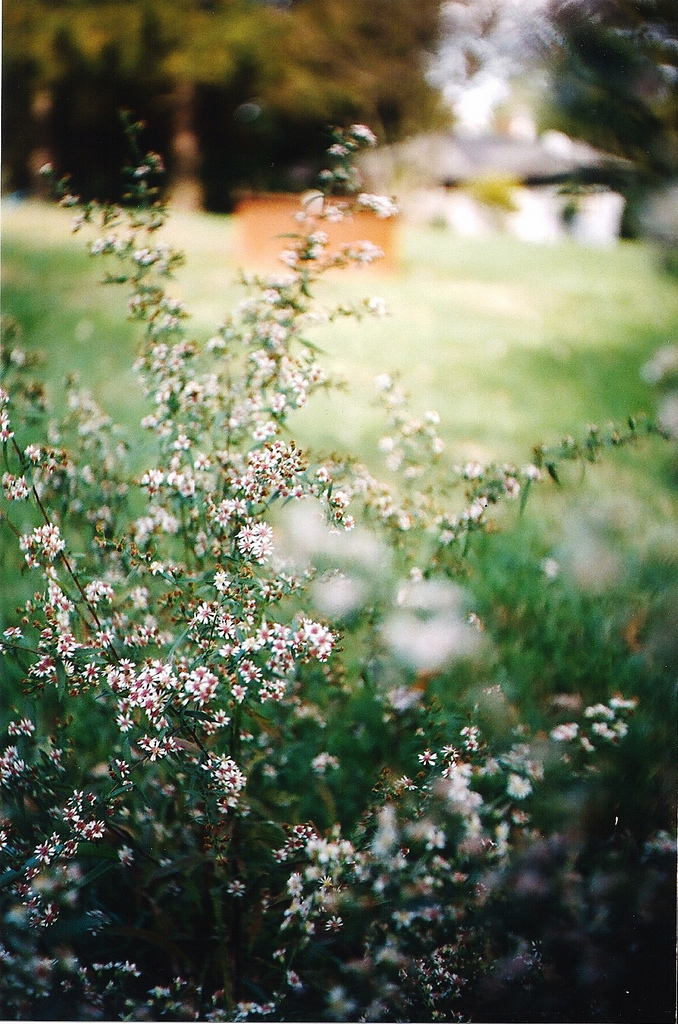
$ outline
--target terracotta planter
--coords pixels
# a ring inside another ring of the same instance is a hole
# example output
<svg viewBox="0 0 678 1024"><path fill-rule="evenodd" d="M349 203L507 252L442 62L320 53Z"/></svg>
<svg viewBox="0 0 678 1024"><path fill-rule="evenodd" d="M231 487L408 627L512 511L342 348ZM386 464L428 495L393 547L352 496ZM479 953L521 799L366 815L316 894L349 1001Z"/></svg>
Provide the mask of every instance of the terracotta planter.
<svg viewBox="0 0 678 1024"><path fill-rule="evenodd" d="M291 240L282 236L300 232L300 227L293 217L301 210L300 197L286 194L269 194L244 198L236 207L236 233L234 243L234 258L245 270L265 272L281 270L284 266L279 259L279 253L290 246ZM345 245L359 241L368 241L379 247L385 256L368 267L382 273L395 272L398 268L398 235L397 218L377 218L372 212L360 212L338 223L326 221L318 222L318 230L324 231L329 237L328 249L332 253Z"/></svg>

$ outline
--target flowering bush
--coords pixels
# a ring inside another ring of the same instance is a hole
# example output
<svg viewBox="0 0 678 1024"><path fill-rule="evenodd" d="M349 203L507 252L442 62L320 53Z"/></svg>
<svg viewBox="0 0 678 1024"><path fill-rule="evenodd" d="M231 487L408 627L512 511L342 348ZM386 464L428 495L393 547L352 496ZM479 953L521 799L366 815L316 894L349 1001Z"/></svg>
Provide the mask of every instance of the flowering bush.
<svg viewBox="0 0 678 1024"><path fill-rule="evenodd" d="M153 443L128 442L88 393L69 380L65 421L44 431L45 396L27 377L31 362L12 341L5 348L0 432L5 459L3 528L34 591L2 636L3 673L12 704L0 761L4 914L0 967L5 1015L85 1019L468 1020L494 1005L508 989L566 991L571 980L558 961L563 944L517 911L507 928L502 917L516 898L552 900L551 922L570 915L570 935L587 926L586 900L603 919L622 905L606 879L627 870L624 852L648 888L642 912L670 877L671 846L659 812L641 828L631 851L599 850L571 805L553 812L553 798L620 771L638 694L626 687L589 703L572 693L530 725L506 680L496 682L497 658L466 581L472 542L487 533L493 506L526 496L565 459L587 459L656 429L644 420L537 451L528 466L455 464L446 459L434 412L413 416L398 381L385 374L376 381L388 424L379 446L386 460L384 481L350 456L318 457L294 444L288 422L314 393L330 384L307 335L317 322L384 312L378 299L321 311L313 299L316 280L329 269L378 257L368 242L328 254L322 222L350 216L354 204L389 217L392 201L360 192L351 157L375 138L363 125L336 133L319 191L301 209L277 275L245 280L248 296L203 345L187 335L187 310L166 288L182 257L156 238L168 214L155 184L162 160L138 150L139 125L127 125L134 153L127 207L80 203L61 180L61 202L76 210L75 228L97 228L89 252L107 263L106 280L129 288L129 313L144 335L136 365L148 402L141 424ZM591 993L605 966L577 991L609 1013L617 988ZM591 935L591 945L602 958L606 940Z"/></svg>

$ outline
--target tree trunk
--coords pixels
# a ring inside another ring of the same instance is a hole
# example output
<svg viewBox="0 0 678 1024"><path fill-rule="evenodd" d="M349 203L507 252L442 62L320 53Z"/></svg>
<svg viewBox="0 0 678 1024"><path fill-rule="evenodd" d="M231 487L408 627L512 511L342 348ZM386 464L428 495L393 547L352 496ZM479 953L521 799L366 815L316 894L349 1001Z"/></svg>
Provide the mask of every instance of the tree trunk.
<svg viewBox="0 0 678 1024"><path fill-rule="evenodd" d="M172 161L173 168L170 189L170 199L174 208L191 211L203 209L203 190L199 175L201 160L199 141L195 128L195 114L196 88L194 83L186 80L178 82L173 94L173 131L171 143Z"/></svg>
<svg viewBox="0 0 678 1024"><path fill-rule="evenodd" d="M30 111L33 123L34 137L34 144L28 157L28 168L30 176L30 193L34 198L47 199L50 194L50 187L45 177L40 174L40 169L54 160L51 142L51 117L53 105L53 97L50 87L44 86L38 88L33 97Z"/></svg>

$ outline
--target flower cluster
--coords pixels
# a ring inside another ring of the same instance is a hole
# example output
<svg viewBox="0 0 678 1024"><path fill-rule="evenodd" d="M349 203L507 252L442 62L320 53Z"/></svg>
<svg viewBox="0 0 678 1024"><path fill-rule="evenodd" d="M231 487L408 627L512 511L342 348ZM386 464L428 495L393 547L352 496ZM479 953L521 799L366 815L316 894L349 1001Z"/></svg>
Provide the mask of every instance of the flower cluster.
<svg viewBox="0 0 678 1024"><path fill-rule="evenodd" d="M584 723L574 721L562 723L553 728L550 734L552 739L561 743L577 742L588 753L594 752L596 744L600 740L610 743L618 743L628 732L627 718L632 714L638 703L637 698L625 698L615 693L606 704L600 703L587 706L583 712Z"/></svg>

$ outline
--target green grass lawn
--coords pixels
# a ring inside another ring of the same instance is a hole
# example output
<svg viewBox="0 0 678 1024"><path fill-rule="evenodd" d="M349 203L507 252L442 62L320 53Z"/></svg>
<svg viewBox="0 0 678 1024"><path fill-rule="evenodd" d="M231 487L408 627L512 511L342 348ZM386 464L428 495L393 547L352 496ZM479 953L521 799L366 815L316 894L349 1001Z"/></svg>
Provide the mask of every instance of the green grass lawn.
<svg viewBox="0 0 678 1024"><path fill-rule="evenodd" d="M480 241L459 240L444 231L406 226L402 230L402 270L396 275L336 275L319 289L321 301L380 294L391 311L386 319L339 323L316 333L329 365L352 382L350 396L337 396L328 406L322 398L300 418L300 432L326 441L367 447L374 438L369 404L376 373L399 370L418 407L436 407L441 414L446 436L464 451L485 457L522 457L532 443L643 409L651 412L655 397L640 377L640 368L656 349L678 335L678 287L658 273L651 249L626 242L606 251L573 245L535 246L504 238ZM21 322L26 346L46 353L49 378L55 385L66 373L77 369L116 419L135 420L130 404L135 387L131 367L136 341L136 327L125 322L125 291L98 286L101 265L86 255L83 235L71 236L68 212L30 204L5 210L3 218L3 309ZM233 251L233 218L177 215L171 218L166 233L188 256L173 288L193 312L196 335L206 337L241 294Z"/></svg>
<svg viewBox="0 0 678 1024"><path fill-rule="evenodd" d="M656 396L640 375L641 368L660 346L678 337L678 286L659 272L653 251L643 244L623 243L606 250L584 248L573 243L537 247L504 237L481 241L459 240L446 231L405 225L401 230L401 271L396 274L336 274L318 288L321 303L381 294L390 311L386 318L339 322L319 329L313 339L323 348L327 366L351 383L349 391L320 396L296 418L296 435L321 447L355 450L375 465L380 422L372 403L374 377L382 371L399 371L418 411L433 407L441 413L443 437L461 458L529 460L532 444L582 432L587 423L623 420L631 413L654 411ZM125 289L100 286L101 264L87 256L84 235L70 235L70 213L58 208L27 203L5 209L3 219L3 310L21 323L24 346L44 353L50 390L58 402L59 382L73 369L115 419L132 427L141 414L141 396L132 369L138 329L127 321ZM186 252L187 262L171 288L193 312L195 336L206 339L242 294L234 252L235 224L229 217L175 214L165 228L167 238ZM615 456L612 463L589 473L587 488L575 487L579 500L605 499L615 518L636 538L675 536L676 513L671 483L672 457L669 447L651 443L640 451ZM553 497L554 519L562 518L558 497Z"/></svg>

